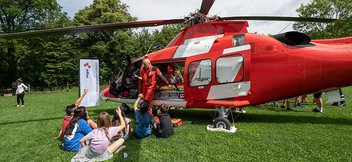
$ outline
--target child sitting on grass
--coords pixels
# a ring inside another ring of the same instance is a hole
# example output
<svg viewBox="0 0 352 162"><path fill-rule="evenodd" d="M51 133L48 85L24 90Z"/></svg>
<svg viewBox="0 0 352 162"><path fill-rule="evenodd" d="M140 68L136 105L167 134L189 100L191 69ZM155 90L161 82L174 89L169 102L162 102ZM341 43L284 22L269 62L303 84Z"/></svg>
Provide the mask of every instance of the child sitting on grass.
<svg viewBox="0 0 352 162"><path fill-rule="evenodd" d="M121 113L122 116L124 121L125 121L126 127L121 131L120 131L116 137L123 137L125 141L128 139L129 132L131 132L132 124L132 120L126 117L125 115L126 107L123 106L121 110L122 110ZM120 120L121 120L115 110L114 115L114 116L112 120L112 126L119 126L121 125Z"/></svg>
<svg viewBox="0 0 352 162"><path fill-rule="evenodd" d="M61 129L58 137L61 139L65 138L64 137L64 133L66 129L66 128L69 124L73 116L74 112L74 110L75 106L73 105L68 105L66 108L66 114L63 120Z"/></svg>
<svg viewBox="0 0 352 162"><path fill-rule="evenodd" d="M110 159L113 157L113 153L117 151L121 147L124 142L124 138L120 138L116 141L112 141L112 137L125 128L125 122L122 117L120 108L118 107L116 110L116 112L119 117L121 125L117 127L113 127L111 121L109 114L106 112L101 112L98 117L97 122L98 128L93 130L93 131L80 140L81 145L83 146L75 156L70 161L102 161Z"/></svg>
<svg viewBox="0 0 352 162"><path fill-rule="evenodd" d="M136 121L136 125L135 134L137 137L138 138L143 138L148 136L152 134L152 130L151 128L152 126L157 127L153 124L155 123L153 116L149 113L148 112L148 103L145 101L141 102L139 105L139 110L138 108L138 104L141 98L142 100L143 96L142 94L139 94L138 98L135 102L134 105L134 109Z"/></svg>
<svg viewBox="0 0 352 162"><path fill-rule="evenodd" d="M85 88L83 94L76 100L75 104L68 105L66 108L66 114L63 120L61 129L59 134L59 138L63 139L64 135L64 133L68 124L69 124L73 116L73 113L76 108L80 106L83 99L88 92L88 90L89 89ZM89 116L87 111L86 116L87 114L86 120L91 128L93 129L97 128L97 125L93 120L89 119Z"/></svg>
<svg viewBox="0 0 352 162"><path fill-rule="evenodd" d="M159 123L155 124L157 125L157 132L158 136L165 138L172 136L174 133L173 126L170 115L168 114L169 106L163 104L161 105L160 105L157 111L157 116L159 119Z"/></svg>
<svg viewBox="0 0 352 162"><path fill-rule="evenodd" d="M92 130L87 121L87 112L85 107L83 106L74 109L74 115L67 127L64 133L64 145L65 150L70 151L78 151L80 147L80 140L86 135L92 131Z"/></svg>

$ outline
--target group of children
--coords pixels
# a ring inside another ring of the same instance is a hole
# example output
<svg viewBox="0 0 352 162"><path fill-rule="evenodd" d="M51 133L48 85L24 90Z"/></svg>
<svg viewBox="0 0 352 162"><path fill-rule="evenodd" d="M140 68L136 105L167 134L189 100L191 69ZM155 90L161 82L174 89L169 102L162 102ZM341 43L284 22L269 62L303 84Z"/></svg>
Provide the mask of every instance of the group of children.
<svg viewBox="0 0 352 162"><path fill-rule="evenodd" d="M124 112L118 106L113 115L115 116L111 120L110 115L106 112L102 112L99 114L96 122L90 119L87 110L84 106L80 106L81 101L87 93L89 89L85 89L83 94L77 100L75 104L69 105L66 108L66 114L63 120L59 136L63 141L63 146L66 151L78 151L71 161L102 161L111 159L114 153L125 148L124 143L128 138L129 134L132 130L132 120L125 117ZM146 101L139 102L143 99L143 94L140 94L134 105L135 125L134 133L137 138L143 138L151 135L153 131L153 127L158 137L170 137L174 132L170 115L167 114L169 107L164 104L160 106L157 111L157 116L159 120L159 123L155 122L153 115L150 112Z"/></svg>

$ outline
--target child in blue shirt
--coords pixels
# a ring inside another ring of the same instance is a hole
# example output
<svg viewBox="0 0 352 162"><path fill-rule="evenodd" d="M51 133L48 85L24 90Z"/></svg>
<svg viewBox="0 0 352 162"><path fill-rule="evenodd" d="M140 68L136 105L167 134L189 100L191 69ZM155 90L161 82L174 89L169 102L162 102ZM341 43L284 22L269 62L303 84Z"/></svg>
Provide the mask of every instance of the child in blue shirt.
<svg viewBox="0 0 352 162"><path fill-rule="evenodd" d="M66 129L64 133L64 148L68 151L78 151L80 148L80 140L86 135L92 131L92 130L87 121L87 112L85 107L81 106L74 110L74 115Z"/></svg>
<svg viewBox="0 0 352 162"><path fill-rule="evenodd" d="M138 138L143 138L148 136L152 134L152 127L153 125L155 129L156 128L154 118L149 112L148 114L148 103L144 101L139 104L139 110L138 108L138 104L141 98L142 100L143 96L142 94L139 94L138 98L135 102L134 105L134 109L136 121L136 125L135 134Z"/></svg>

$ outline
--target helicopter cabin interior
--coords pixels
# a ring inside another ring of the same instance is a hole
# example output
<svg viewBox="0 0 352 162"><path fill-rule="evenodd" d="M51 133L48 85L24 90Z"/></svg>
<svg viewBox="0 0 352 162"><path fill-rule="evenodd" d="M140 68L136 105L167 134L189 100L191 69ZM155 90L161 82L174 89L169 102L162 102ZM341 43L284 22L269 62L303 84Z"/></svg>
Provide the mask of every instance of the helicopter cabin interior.
<svg viewBox="0 0 352 162"><path fill-rule="evenodd" d="M157 84L155 92L154 99L159 100L183 100L184 88L184 80L183 76L184 72L184 62L175 62L171 63L162 63L152 64L156 67L162 72L163 76L167 79L171 86L167 85L160 77L157 77ZM133 62L130 67L127 71L123 78L121 88L121 98L130 99L136 99L139 93L142 93L142 86L143 86L142 82L135 77L135 75L139 75L142 62L142 60L138 60L140 61Z"/></svg>

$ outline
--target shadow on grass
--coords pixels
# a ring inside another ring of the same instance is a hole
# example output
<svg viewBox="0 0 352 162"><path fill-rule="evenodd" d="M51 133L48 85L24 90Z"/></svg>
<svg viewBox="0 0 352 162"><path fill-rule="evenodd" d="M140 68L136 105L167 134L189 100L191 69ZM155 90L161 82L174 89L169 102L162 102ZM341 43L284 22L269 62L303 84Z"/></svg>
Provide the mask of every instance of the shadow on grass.
<svg viewBox="0 0 352 162"><path fill-rule="evenodd" d="M0 125L16 124L24 123L33 122L38 122L52 120L62 119L62 117L52 117L54 118L49 118L37 119L25 120L17 121L5 122L1 122Z"/></svg>
<svg viewBox="0 0 352 162"><path fill-rule="evenodd" d="M323 124L335 124L352 125L352 119L340 118L336 118L320 116L310 116L308 115L314 112L305 112L308 113L304 115L300 115L294 114L296 115L278 114L257 114L259 113L253 114L249 113L243 114L234 114L234 122L241 122L264 123L294 123L298 124L300 123ZM185 110L170 110L169 113L172 118L180 118L184 121L191 121L191 124L204 125L210 124L216 115L214 110L200 109L187 109ZM92 111L99 111L98 114L102 111L107 111L110 115L116 109L100 109ZM134 119L133 113L131 113L126 115L132 119ZM231 115L229 115L229 120L232 121ZM155 116L156 112L154 109L153 113ZM298 114L302 112L297 111Z"/></svg>
<svg viewBox="0 0 352 162"><path fill-rule="evenodd" d="M341 125L339 124L348 125L352 125L352 121L351 119L341 118L336 118L317 116L304 116L290 115L270 114L246 114L238 120L236 121L242 122L263 123L293 123L298 124L302 123L321 124L332 124Z"/></svg>

